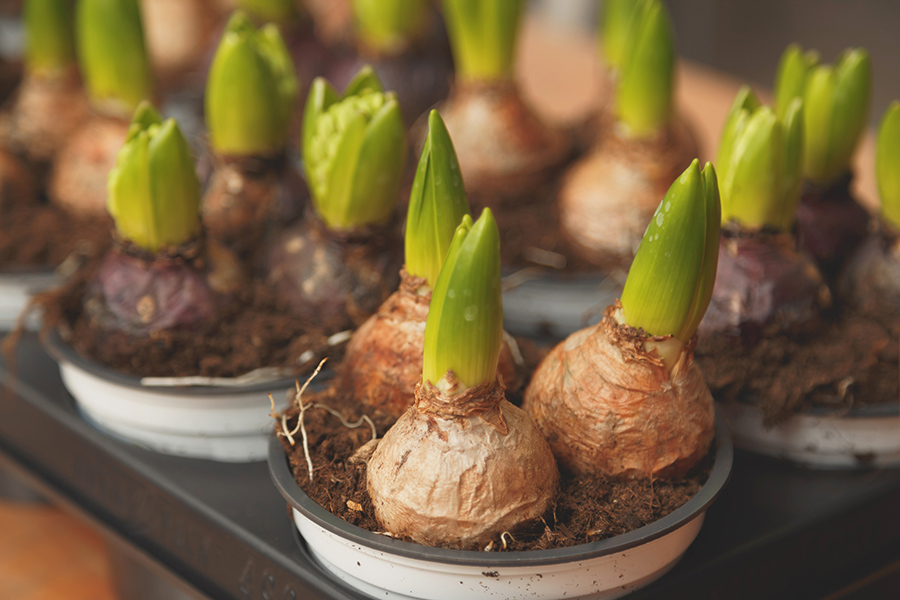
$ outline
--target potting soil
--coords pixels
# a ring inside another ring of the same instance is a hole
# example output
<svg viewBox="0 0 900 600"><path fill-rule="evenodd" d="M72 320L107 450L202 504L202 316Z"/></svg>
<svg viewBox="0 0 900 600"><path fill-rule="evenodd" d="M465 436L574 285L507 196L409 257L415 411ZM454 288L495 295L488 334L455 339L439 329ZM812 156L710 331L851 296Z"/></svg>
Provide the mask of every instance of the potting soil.
<svg viewBox="0 0 900 600"><path fill-rule="evenodd" d="M266 285L255 281L240 293L221 306L215 324L205 330L181 330L156 332L148 337L136 337L123 332L114 332L101 329L85 315L82 304L85 287L96 265L82 270L61 289L39 296L38 304L43 307L45 327L56 327L65 341L78 353L119 372L141 376L166 377L200 376L211 377L236 377L261 367L283 367L292 373L299 374L314 368L322 356L339 357L343 346L327 344L328 335L291 315L290 311L280 304Z"/></svg>
<svg viewBox="0 0 900 600"><path fill-rule="evenodd" d="M572 546L601 540L632 531L667 515L688 501L700 490L712 467L712 452L683 479L616 481L602 477L578 478L563 472L555 507L538 522L495 541L489 549L495 551L540 550ZM355 422L360 415L357 407L341 406L342 400L330 391L304 395L303 403L311 406L304 411L304 425L308 438L309 453L313 466L313 478L310 482L300 431L293 434L294 446L285 437L281 437L294 476L300 486L314 501L349 523L373 532L381 532L366 487L366 461L350 459L358 449L371 439L371 430L366 424L351 430L325 410L313 405L320 403L339 410L348 422ZM371 415L379 437L384 435L392 422L385 414L376 412ZM297 407L288 412L287 427L289 432L297 428ZM482 552L486 548L468 548Z"/></svg>
<svg viewBox="0 0 900 600"><path fill-rule="evenodd" d="M748 347L737 337L722 335L701 339L695 357L715 398L720 401L739 401L752 404L764 410L766 424L774 424L813 406L829 407L843 412L853 407L889 402L896 404L900 395L900 382L897 331L892 332L875 320L855 315L848 315L838 320L823 320L814 332L801 338L782 335L763 337Z"/></svg>

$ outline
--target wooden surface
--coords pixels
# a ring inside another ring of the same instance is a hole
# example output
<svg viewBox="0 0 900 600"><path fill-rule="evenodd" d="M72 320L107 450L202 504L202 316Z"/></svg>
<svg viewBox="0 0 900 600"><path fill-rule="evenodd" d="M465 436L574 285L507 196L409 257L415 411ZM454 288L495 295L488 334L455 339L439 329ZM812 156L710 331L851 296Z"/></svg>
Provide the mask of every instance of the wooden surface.
<svg viewBox="0 0 900 600"><path fill-rule="evenodd" d="M0 598L23 600L112 600L116 597L112 590L105 543L96 533L72 517L49 505L19 504L0 500Z"/></svg>

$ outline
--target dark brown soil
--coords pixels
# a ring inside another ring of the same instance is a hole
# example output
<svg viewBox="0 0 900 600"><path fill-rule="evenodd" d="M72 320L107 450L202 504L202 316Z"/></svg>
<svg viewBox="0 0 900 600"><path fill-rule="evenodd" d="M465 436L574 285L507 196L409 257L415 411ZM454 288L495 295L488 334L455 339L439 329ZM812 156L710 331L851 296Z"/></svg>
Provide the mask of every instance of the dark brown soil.
<svg viewBox="0 0 900 600"><path fill-rule="evenodd" d="M112 332L98 328L82 311L82 301L85 289L99 261L94 261L82 269L62 288L38 297L38 303L45 311L45 328L56 327L63 338L80 354L95 360L117 371L142 376L172 377L187 376L235 377L261 367L282 367L295 374L311 370L324 355L338 360L343 346L328 346L326 334L311 327L297 319L274 299L269 288L257 281L219 309L215 325L204 330L162 331L143 338L121 332ZM300 357L309 349L313 357L300 362Z"/></svg>
<svg viewBox="0 0 900 600"><path fill-rule="evenodd" d="M763 338L746 348L739 337L722 335L701 339L696 352L696 359L715 398L720 401L740 401L754 404L764 410L766 424L774 424L813 406L831 407L837 410L846 410L852 407L889 402L896 403L900 393L898 336L872 319L851 315L838 320L822 321L817 330L803 337L782 335Z"/></svg>
<svg viewBox="0 0 900 600"><path fill-rule="evenodd" d="M35 267L54 268L74 252L88 256L97 256L110 246L111 219L88 219L75 217L57 207L44 202L9 202L0 204L0 270L31 270Z"/></svg>
<svg viewBox="0 0 900 600"><path fill-rule="evenodd" d="M563 473L555 508L538 523L505 537L506 546L498 539L490 549L515 551L559 548L597 541L632 531L659 519L681 506L696 494L708 477L713 462L711 453L685 479L659 480L614 481L603 478L577 478ZM294 477L309 496L323 507L351 524L376 532L381 530L375 519L373 507L366 490L366 462L347 460L371 438L371 429L365 426L349 430L325 410L312 406L305 411L304 420L315 477L310 483L300 435L294 435L296 443L293 447L285 437L281 437ZM341 400L329 391L303 396L306 403L318 402L340 409ZM380 438L392 424L384 415L374 414L373 419ZM352 423L359 415L358 409L345 407L340 412ZM296 408L291 408L287 424L290 431L296 426Z"/></svg>

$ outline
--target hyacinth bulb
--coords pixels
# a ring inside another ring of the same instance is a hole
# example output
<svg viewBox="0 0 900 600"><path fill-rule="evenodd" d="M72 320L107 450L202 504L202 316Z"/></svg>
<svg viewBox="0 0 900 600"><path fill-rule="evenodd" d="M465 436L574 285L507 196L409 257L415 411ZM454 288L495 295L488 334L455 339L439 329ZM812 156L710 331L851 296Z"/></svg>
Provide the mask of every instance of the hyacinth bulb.
<svg viewBox="0 0 900 600"><path fill-rule="evenodd" d="M142 103L136 111L129 130L127 139L118 155L115 168L110 173L108 183L108 209L121 236L152 254L165 247L176 247L195 238L199 229L200 188L187 142L174 119L163 121L149 103Z"/></svg>
<svg viewBox="0 0 900 600"><path fill-rule="evenodd" d="M329 229L346 230L385 223L394 211L400 187L406 154L405 130L399 105L393 93L383 91L382 85L372 70L367 66L349 83L341 97L326 80L319 78L313 81L305 109L303 141L304 165L316 211Z"/></svg>
<svg viewBox="0 0 900 600"><path fill-rule="evenodd" d="M431 3L427 0L353 0L352 5L357 35L365 46L388 55L395 55L405 50L428 23Z"/></svg>
<svg viewBox="0 0 900 600"><path fill-rule="evenodd" d="M485 209L478 221L473 224L470 217L465 217L457 229L434 289L425 332L423 380L438 386L449 370L467 388L495 380L502 339L502 304L500 278L499 231L490 209Z"/></svg>
<svg viewBox="0 0 900 600"><path fill-rule="evenodd" d="M80 0L77 5L76 16L76 35L79 63L92 104L102 111L118 116L130 115L142 100L149 99L152 94L152 76L145 44L141 13L137 0Z"/></svg>
<svg viewBox="0 0 900 600"><path fill-rule="evenodd" d="M674 83L675 57L674 36L668 12L661 0L637 0L637 6L631 19L625 48L621 63L615 101L615 109L618 119L628 134L637 137L649 137L661 130L668 122L671 116Z"/></svg>
<svg viewBox="0 0 900 600"><path fill-rule="evenodd" d="M457 227L464 215L469 215L469 207L456 154L448 132L438 112L433 109L429 115L429 131L421 154L411 192L407 216L405 236L405 267L410 275L424 278L430 287L434 287Z"/></svg>
<svg viewBox="0 0 900 600"><path fill-rule="evenodd" d="M744 228L755 230L765 227L788 232L793 225L799 200L802 180L803 113L801 99L795 98L780 117L770 107L762 106L749 87L743 87L736 97L722 134L717 162L721 197L723 222L736 221Z"/></svg>
<svg viewBox="0 0 900 600"><path fill-rule="evenodd" d="M512 75L516 44L524 6L523 0L506 0L491 2L476 0L443 0L442 5L453 54L457 76L466 80L485 81L510 79Z"/></svg>
<svg viewBox="0 0 900 600"><path fill-rule="evenodd" d="M867 121L872 87L871 61L868 52L861 48L845 49L834 65L818 64L818 55L813 52L803 53L799 47L792 45L787 48L780 62L775 84L776 108L783 118L794 98L802 98L804 102L804 131L803 174L806 179L821 184L832 182L850 168L850 161L860 140Z"/></svg>
<svg viewBox="0 0 900 600"><path fill-rule="evenodd" d="M686 344L693 336L709 304L716 278L721 212L716 171L708 162L702 171L696 158L689 168L673 183L650 222L631 266L621 299L625 323L655 336L673 336Z"/></svg>
<svg viewBox="0 0 900 600"><path fill-rule="evenodd" d="M75 63L75 54L72 23L71 6L67 0L26 0L23 9L23 18L26 36L25 43L25 62L28 71L33 74L49 76L61 73Z"/></svg>
<svg viewBox="0 0 900 600"><path fill-rule="evenodd" d="M208 78L206 92L206 120L212 146L218 154L245 156L276 153L284 147L299 92L299 83L295 74L294 65L277 27L269 24L257 30L244 13L238 11L233 14L219 44Z"/></svg>

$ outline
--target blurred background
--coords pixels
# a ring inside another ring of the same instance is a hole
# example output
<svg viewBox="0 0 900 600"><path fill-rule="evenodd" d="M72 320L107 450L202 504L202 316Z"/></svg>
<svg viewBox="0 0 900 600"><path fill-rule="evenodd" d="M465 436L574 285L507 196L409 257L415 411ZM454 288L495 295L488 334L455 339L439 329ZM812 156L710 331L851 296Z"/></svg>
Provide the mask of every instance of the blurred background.
<svg viewBox="0 0 900 600"><path fill-rule="evenodd" d="M833 62L840 51L849 46L864 46L870 51L873 65L874 86L870 120L874 125L891 101L900 97L900 33L900 2L893 0L665 0L673 18L679 54L683 57L727 73L756 87L771 88L779 58L787 45L795 41L805 48L818 48L824 62ZM531 0L532 10L556 25L594 31L601 0Z"/></svg>

